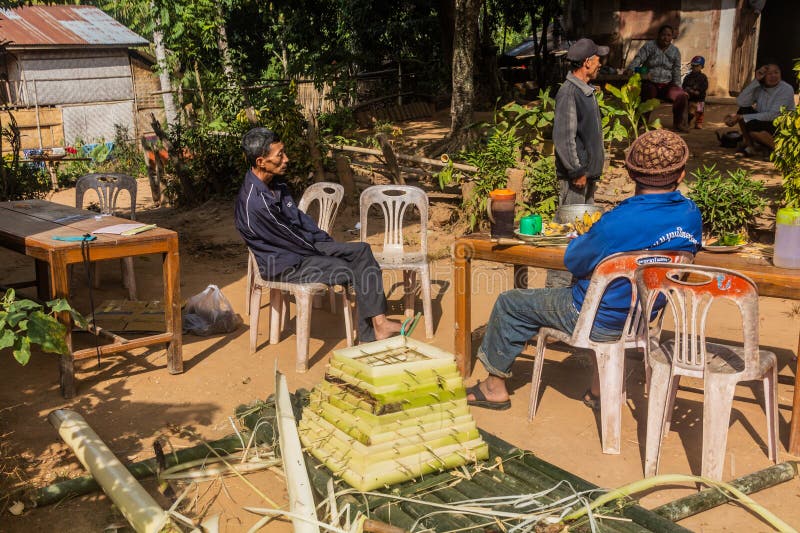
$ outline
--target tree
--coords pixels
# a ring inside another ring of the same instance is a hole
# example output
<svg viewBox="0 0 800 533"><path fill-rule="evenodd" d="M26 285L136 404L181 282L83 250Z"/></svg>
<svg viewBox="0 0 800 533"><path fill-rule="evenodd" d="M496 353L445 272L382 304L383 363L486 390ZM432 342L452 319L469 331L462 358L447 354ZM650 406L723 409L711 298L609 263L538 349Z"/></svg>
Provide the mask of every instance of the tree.
<svg viewBox="0 0 800 533"><path fill-rule="evenodd" d="M464 147L467 143L469 136L467 128L471 122L475 101L474 64L478 33L478 23L481 5L481 0L455 0L454 36L452 73L451 126L447 141L448 152Z"/></svg>

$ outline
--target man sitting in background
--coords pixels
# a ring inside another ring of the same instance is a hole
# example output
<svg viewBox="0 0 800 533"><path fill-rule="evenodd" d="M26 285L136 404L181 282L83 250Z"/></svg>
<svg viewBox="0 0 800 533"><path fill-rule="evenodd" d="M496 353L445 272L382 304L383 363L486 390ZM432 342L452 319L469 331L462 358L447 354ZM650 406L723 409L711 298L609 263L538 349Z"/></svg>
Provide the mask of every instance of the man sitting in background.
<svg viewBox="0 0 800 533"><path fill-rule="evenodd" d="M595 223L588 232L569 243L564 258L565 267L579 280L573 287L511 290L501 294L493 308L478 356L489 374L486 380L467 389L467 400L470 405L499 410L510 408L509 394L506 384L515 360L530 339L543 327L551 327L566 332L573 332L594 268L606 257L619 252L642 250L672 250L696 252L700 246L702 234L701 215L696 205L676 190L685 175L685 166L689 153L687 145L677 134L664 130L651 130L633 141L625 162L630 176L636 184L635 196L625 200ZM591 334L593 340L603 342L619 339L629 311L631 299L631 286L626 280L618 280L609 286L601 301ZM599 408L599 377L596 368L591 386L584 395L583 402L594 409Z"/></svg>
<svg viewBox="0 0 800 533"><path fill-rule="evenodd" d="M289 159L284 150L284 145L275 133L265 128L253 128L244 135L241 143L250 168L247 173L235 204L235 225L255 258L262 278L289 283L321 283L329 285L351 285L356 295L358 338L360 342L379 340L395 335L400 332L400 324L386 318L387 303L385 298L381 271L368 243L337 243L307 215L298 209L284 181L279 178L286 172Z"/></svg>
<svg viewBox="0 0 800 533"><path fill-rule="evenodd" d="M774 149L774 138L775 128L773 121L780 113L782 106L790 110L795 110L794 93L792 86L781 79L781 70L776 64L768 64L759 68L755 74L755 79L747 85L737 98L737 104L740 106L736 114L728 115L725 119L726 125L731 126L738 124L742 133L744 145L738 153L742 155L752 156L757 153L756 142L770 149Z"/></svg>

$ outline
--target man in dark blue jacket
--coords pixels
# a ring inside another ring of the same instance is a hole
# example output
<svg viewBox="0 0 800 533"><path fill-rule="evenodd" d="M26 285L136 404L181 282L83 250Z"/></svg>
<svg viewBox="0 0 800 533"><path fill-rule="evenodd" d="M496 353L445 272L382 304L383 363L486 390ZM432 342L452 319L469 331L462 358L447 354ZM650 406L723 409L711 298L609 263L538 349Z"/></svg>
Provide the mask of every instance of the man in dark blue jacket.
<svg viewBox="0 0 800 533"><path fill-rule="evenodd" d="M275 133L265 128L253 128L244 135L242 145L250 169L247 173L235 204L235 225L255 257L262 278L291 283L322 283L330 285L352 285L356 295L358 335L359 343L387 338L399 332L399 323L386 319L386 306L381 270L367 243L338 243L318 227L310 217L298 209L285 184L279 177L285 173L289 160L284 150L284 146Z"/></svg>
<svg viewBox="0 0 800 533"><path fill-rule="evenodd" d="M513 290L502 293L494 306L478 356L490 375L485 380L468 389L468 404L494 409L506 409L511 406L505 380L510 377L513 362L531 338L538 333L540 327L552 327L565 332L573 332L594 268L605 258L615 253L639 250L672 250L698 252L702 237L702 226L700 213L696 205L676 190L685 175L685 165L689 155L687 145L677 134L664 130L654 130L644 134L634 141L626 158L626 166L630 176L636 182L636 194L607 213L585 234L575 239L569 244L564 257L565 265L578 281L573 287ZM625 280L616 280L609 287L602 299L591 335L592 340L603 342L618 339L624 326L631 300L631 285ZM596 370L591 386L583 401L593 407L599 404L599 381Z"/></svg>

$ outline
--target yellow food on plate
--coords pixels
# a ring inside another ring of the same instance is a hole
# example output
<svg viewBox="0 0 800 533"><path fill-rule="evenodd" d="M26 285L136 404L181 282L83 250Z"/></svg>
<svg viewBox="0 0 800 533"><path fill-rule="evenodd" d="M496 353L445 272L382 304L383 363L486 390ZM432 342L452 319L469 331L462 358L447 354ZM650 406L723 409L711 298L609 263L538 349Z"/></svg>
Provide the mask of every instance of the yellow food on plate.
<svg viewBox="0 0 800 533"><path fill-rule="evenodd" d="M601 218L602 214L601 212L595 212L590 215L586 210L582 217L576 217L574 223L573 223L575 231L580 235L581 235L589 231L593 224L597 222Z"/></svg>

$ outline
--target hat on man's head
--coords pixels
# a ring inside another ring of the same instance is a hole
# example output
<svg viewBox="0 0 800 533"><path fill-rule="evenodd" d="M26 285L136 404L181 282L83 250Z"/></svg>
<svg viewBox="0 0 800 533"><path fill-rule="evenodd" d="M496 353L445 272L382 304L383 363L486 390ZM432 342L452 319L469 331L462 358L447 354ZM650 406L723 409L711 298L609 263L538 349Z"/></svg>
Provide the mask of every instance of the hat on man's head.
<svg viewBox="0 0 800 533"><path fill-rule="evenodd" d="M586 38L581 38L569 47L566 56L567 60L580 62L595 55L602 56L608 55L609 51L609 47L605 46L599 46L590 39Z"/></svg>
<svg viewBox="0 0 800 533"><path fill-rule="evenodd" d="M702 67L704 67L705 61L704 57L697 55L699 56L694 56L691 60L691 65L698 65Z"/></svg>
<svg viewBox="0 0 800 533"><path fill-rule="evenodd" d="M680 136L670 131L661 129L646 132L634 140L625 158L625 165L631 178L635 181L642 184L657 187L664 187L677 181L682 174L689 156L688 146Z"/></svg>

